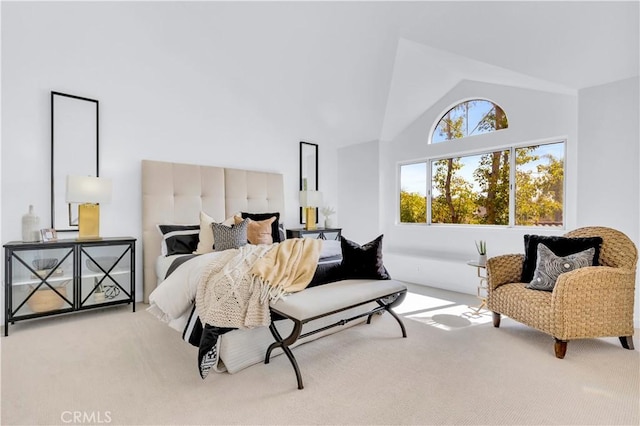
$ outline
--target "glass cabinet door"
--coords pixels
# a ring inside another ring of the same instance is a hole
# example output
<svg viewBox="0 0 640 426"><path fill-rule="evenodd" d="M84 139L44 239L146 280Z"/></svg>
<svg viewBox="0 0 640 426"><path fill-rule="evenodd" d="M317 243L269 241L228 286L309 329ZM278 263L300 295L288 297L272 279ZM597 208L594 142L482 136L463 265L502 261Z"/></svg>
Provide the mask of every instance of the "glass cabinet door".
<svg viewBox="0 0 640 426"><path fill-rule="evenodd" d="M73 247L62 247L22 250L15 250L11 252L9 265L11 278L11 290L8 303L13 317L19 317L73 309L74 294Z"/></svg>
<svg viewBox="0 0 640 426"><path fill-rule="evenodd" d="M85 244L80 246L80 278L79 307L84 307L112 302L127 300L131 298L131 285L132 281L131 268L131 259L132 255L131 246L127 244L102 246L94 246Z"/></svg>

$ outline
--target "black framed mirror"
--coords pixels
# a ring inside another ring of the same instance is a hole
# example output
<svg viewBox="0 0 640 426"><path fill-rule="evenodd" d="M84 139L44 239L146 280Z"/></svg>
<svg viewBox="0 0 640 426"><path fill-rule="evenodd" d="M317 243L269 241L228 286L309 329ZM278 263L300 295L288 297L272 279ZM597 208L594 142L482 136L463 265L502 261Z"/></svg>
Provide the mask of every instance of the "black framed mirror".
<svg viewBox="0 0 640 426"><path fill-rule="evenodd" d="M78 204L66 204L66 175L91 176L99 177L99 104L98 100L52 91L51 96L51 227L59 232L70 232L78 230Z"/></svg>
<svg viewBox="0 0 640 426"><path fill-rule="evenodd" d="M300 183L299 187L300 191L313 190L318 190L318 145L313 143L305 142L301 141L299 149L300 172ZM303 208L301 205L300 210L300 223L305 225L306 219L303 212ZM317 207L315 216L317 224L318 218L318 210Z"/></svg>

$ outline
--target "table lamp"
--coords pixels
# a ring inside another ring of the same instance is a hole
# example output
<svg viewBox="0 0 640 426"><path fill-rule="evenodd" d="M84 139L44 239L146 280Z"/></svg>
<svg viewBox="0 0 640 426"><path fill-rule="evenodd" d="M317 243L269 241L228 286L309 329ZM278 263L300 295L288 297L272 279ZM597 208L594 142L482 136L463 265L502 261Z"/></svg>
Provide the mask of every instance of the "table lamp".
<svg viewBox="0 0 640 426"><path fill-rule="evenodd" d="M303 208L305 212L305 229L310 230L317 229L316 222L316 208L322 205L322 192L315 190L307 190L305 191L300 191L300 203Z"/></svg>
<svg viewBox="0 0 640 426"><path fill-rule="evenodd" d="M110 179L87 176L67 176L66 187L66 203L79 203L78 210L78 222L79 232L78 239L100 239L99 232L99 225L100 221L99 208L99 203L109 203L111 200L112 184Z"/></svg>

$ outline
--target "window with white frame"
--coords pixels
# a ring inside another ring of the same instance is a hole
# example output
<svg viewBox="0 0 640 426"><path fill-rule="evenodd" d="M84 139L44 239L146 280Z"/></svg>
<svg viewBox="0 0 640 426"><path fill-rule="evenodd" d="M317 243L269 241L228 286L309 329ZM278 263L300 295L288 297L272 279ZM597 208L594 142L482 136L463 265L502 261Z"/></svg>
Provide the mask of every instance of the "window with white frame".
<svg viewBox="0 0 640 426"><path fill-rule="evenodd" d="M400 184L399 219L401 223L454 224L511 226L563 226L565 141L556 141L542 144L520 144L493 151L481 150L477 152L436 158L400 165ZM473 104L467 100L464 115L456 117L451 113L455 108L447 112L438 123L432 136L432 142L436 142L436 136L449 126L466 129L466 123L473 123L473 129L480 127L497 130L505 128L495 122L500 120L506 127L507 119L502 108L492 103L493 107L483 104L483 112L471 121ZM452 140L470 134L458 131L446 133L449 136L459 136L438 141Z"/></svg>
<svg viewBox="0 0 640 426"><path fill-rule="evenodd" d="M508 128L508 119L503 109L498 105L489 100L481 99L473 99L459 103L444 114L438 122L431 137L431 143L437 143L492 132L499 130Z"/></svg>

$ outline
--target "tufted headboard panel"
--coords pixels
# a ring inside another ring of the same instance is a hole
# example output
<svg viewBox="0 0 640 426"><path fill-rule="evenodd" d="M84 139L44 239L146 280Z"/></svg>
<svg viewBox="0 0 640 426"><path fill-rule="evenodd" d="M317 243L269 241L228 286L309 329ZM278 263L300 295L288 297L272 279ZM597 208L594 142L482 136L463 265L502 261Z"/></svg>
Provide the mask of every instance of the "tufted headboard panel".
<svg viewBox="0 0 640 426"><path fill-rule="evenodd" d="M277 173L263 172L198 165L142 160L142 209L143 243L142 252L144 268L143 273L143 286L144 302L148 303L149 295L157 285L155 266L156 259L161 253L161 237L157 228L157 224L199 224L199 214L201 210L220 222L240 211L251 212L280 212L284 215L284 199L283 176Z"/></svg>

